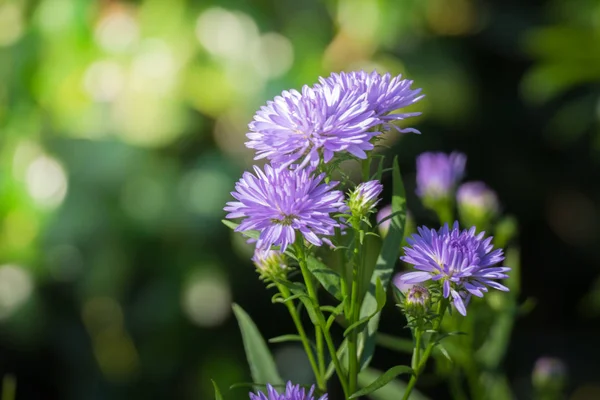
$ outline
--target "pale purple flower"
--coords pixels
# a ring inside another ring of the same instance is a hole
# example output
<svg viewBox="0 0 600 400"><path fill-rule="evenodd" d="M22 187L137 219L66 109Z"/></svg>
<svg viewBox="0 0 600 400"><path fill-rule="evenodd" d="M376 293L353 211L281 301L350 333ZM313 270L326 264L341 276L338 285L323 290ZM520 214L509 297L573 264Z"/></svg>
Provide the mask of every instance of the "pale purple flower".
<svg viewBox="0 0 600 400"><path fill-rule="evenodd" d="M464 182L458 189L456 194L457 200L457 204L459 208L471 209L475 211L483 214L487 213L492 214L498 213L499 209L499 202L496 193L483 182L480 181Z"/></svg>
<svg viewBox="0 0 600 400"><path fill-rule="evenodd" d="M268 158L272 163L287 166L299 161L301 168L306 165L317 166L323 156L324 162L329 162L337 152L345 151L361 159L367 158L365 152L374 148L370 140L379 132L371 132L371 128L378 124L378 120L366 99L367 93L360 93L360 87L353 90L342 90L340 86L312 88L304 85L301 92L295 90L285 91L260 109L256 114L253 122L249 123L250 132L246 135L250 139L245 145L257 151L255 159Z"/></svg>
<svg viewBox="0 0 600 400"><path fill-rule="evenodd" d="M377 180L370 181L361 183L350 193L348 205L352 213L360 217L367 215L380 200L379 196L383 190L383 185Z"/></svg>
<svg viewBox="0 0 600 400"><path fill-rule="evenodd" d="M427 152L417 156L416 166L417 178L416 176L417 186L416 192L418 196L436 199L448 197L465 174L466 157L464 154L456 152L449 154L438 152Z"/></svg>
<svg viewBox="0 0 600 400"><path fill-rule="evenodd" d="M398 109L406 107L415 103L425 96L421 94L421 89L411 89L412 80L402 79L401 75L393 77L388 73L382 75L375 71L368 73L362 70L360 71L333 73L328 77L319 79L320 84L316 86L333 88L340 86L344 92L362 93L366 93L369 108L375 112L380 124L387 128L393 127L401 132L412 132L419 133L416 129L410 128L401 129L389 122L396 120L402 120L406 118L420 115L420 112L403 112L393 113Z"/></svg>
<svg viewBox="0 0 600 400"><path fill-rule="evenodd" d="M422 227L418 228L418 232L406 240L410 246L404 248L405 254L400 260L413 265L418 272L410 272L401 277L402 281L408 283L420 283L428 280L441 281L445 298L452 296L453 302L456 308L462 315L466 315L466 307L471 295L482 297L484 293L488 291L488 286L503 291L509 291L507 287L493 280L508 278L509 267L495 265L504 260L502 248L493 250L492 237L484 238L484 232L475 235L476 227L461 231L457 221L451 230L446 223L439 231Z"/></svg>
<svg viewBox="0 0 600 400"><path fill-rule="evenodd" d="M387 205L380 209L376 216L376 220L378 225L379 231L382 236L385 236L389 230L392 218L388 218L392 213L392 208L391 204Z"/></svg>
<svg viewBox="0 0 600 400"><path fill-rule="evenodd" d="M235 230L241 232L256 230L260 232L257 244L258 248L269 248L273 245L279 245L281 253L296 240L296 231L300 232L307 241L317 246L322 246L322 236L334 236L334 228L341 226L329 214L346 211L347 207L344 202L344 194L340 191L332 190L339 182L322 183L326 174L314 175L308 169L293 170L266 165L263 172L259 167L254 167L255 174L246 171L235 187L236 191L231 193L237 201L228 202L224 210L230 212L226 217L230 219L244 218Z"/></svg>
<svg viewBox="0 0 600 400"><path fill-rule="evenodd" d="M408 272L399 272L393 276L392 281L393 285L401 292L405 294L416 284L410 283L408 283L403 280L402 276L406 274Z"/></svg>
<svg viewBox="0 0 600 400"><path fill-rule="evenodd" d="M294 385L289 381L286 386L285 392L280 393L268 383L266 394L262 392L258 392L257 394L251 393L249 395L251 400L315 400L314 394L314 384L308 391L298 385ZM327 394L323 395L316 400L328 400Z"/></svg>
<svg viewBox="0 0 600 400"><path fill-rule="evenodd" d="M532 379L535 386L542 387L554 383L563 383L567 376L567 368L564 362L560 359L552 357L541 357L536 362L532 374Z"/></svg>

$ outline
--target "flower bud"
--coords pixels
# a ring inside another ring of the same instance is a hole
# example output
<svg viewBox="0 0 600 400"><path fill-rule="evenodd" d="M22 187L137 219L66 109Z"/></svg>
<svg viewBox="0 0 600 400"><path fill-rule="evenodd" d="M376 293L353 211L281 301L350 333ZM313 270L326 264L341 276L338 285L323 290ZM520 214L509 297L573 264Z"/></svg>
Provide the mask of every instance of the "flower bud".
<svg viewBox="0 0 600 400"><path fill-rule="evenodd" d="M552 393L558 395L563 391L567 378L567 369L564 363L559 358L545 357L541 357L536 362L532 374L532 382L536 391L550 394Z"/></svg>
<svg viewBox="0 0 600 400"><path fill-rule="evenodd" d="M358 185L350 194L348 204L352 215L358 218L363 218L373 211L375 205L380 201L379 196L383 190L383 186L377 179L372 181L364 182Z"/></svg>
<svg viewBox="0 0 600 400"><path fill-rule="evenodd" d="M450 154L427 152L418 156L416 161L417 165L417 190L416 188L417 195L423 199L427 205L428 202L435 202L442 199L450 198L455 187L462 178L464 174L466 162L466 157L463 153L454 152Z"/></svg>
<svg viewBox="0 0 600 400"><path fill-rule="evenodd" d="M407 314L414 316L420 316L425 314L430 308L431 302L431 298L430 293L428 289L420 285L414 284L408 291L405 298L404 305L405 310Z"/></svg>
<svg viewBox="0 0 600 400"><path fill-rule="evenodd" d="M458 188L456 197L458 209L463 225L468 226L477 226L483 229L487 229L488 224L499 214L499 202L496 193L484 183L479 181L467 182L463 184Z"/></svg>
<svg viewBox="0 0 600 400"><path fill-rule="evenodd" d="M287 271L286 255L276 250L256 248L252 260L257 268L257 270L263 279L271 280L275 278L285 278Z"/></svg>

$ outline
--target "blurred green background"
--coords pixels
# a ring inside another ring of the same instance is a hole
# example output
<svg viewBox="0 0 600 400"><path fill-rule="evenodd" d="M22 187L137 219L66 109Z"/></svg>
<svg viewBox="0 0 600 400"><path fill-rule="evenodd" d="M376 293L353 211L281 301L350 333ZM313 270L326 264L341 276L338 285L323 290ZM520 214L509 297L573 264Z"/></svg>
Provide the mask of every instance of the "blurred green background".
<svg viewBox="0 0 600 400"><path fill-rule="evenodd" d="M388 134L389 155L399 154L408 189L413 188L415 155L427 150L460 150L468 154L468 179L481 179L497 190L506 211L517 217L520 227L524 297L535 297L538 305L528 317L517 321L505 367L518 398L529 398L531 369L538 356L550 355L564 358L570 371L569 390L572 399L600 399L599 330L596 326L600 313L600 208L600 2L596 0L327 0L183 1L0 0L0 374L17 376L17 399L213 398L210 377L223 387L250 380L231 304L235 300L252 315L266 338L293 331L283 308L272 305L250 262L251 248L221 224L222 208L242 171L251 167L253 154L244 147L246 128L257 108L284 89L297 88L333 71L361 69L406 74L428 96L415 107L424 115L412 121L423 135ZM283 344L271 346L284 376L304 383L308 378L300 346ZM384 312L382 327L388 333L403 333L401 316L391 308ZM379 350L374 365L398 364L398 355ZM413 195L408 206L424 223L432 220ZM225 393L228 399L247 399L246 388Z"/></svg>

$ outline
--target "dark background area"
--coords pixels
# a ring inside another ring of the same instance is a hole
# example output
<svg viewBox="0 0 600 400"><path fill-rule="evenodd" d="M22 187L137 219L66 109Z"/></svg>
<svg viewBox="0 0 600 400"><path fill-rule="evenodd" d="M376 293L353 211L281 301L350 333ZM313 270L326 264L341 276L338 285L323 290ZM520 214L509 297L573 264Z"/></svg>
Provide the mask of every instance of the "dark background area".
<svg viewBox="0 0 600 400"><path fill-rule="evenodd" d="M548 355L562 358L568 366L570 399L600 399L600 348L596 342L600 312L600 209L600 134L600 2L591 0L519 1L432 0L324 1L224 1L203 2L146 0L141 2L42 0L0 0L0 375L11 374L17 378L17 399L212 398L211 377L223 387L250 380L238 328L230 309L233 300L247 310L267 338L293 331L284 308L272 304L250 261L251 248L221 224L223 206L242 171L252 166L252 153L243 146L246 127L257 107L283 90L313 83L333 71L362 69L405 74L428 96L413 108L424 113L410 122L422 135L388 133L389 156L398 155L407 188L414 188L415 156L424 151L461 151L467 154L467 180L483 180L498 192L505 212L516 217L519 227L523 297L537 300L533 312L516 322L505 366L518 399L529 397L531 368L538 357ZM299 381L308 380L299 346L272 345L283 375ZM406 334L401 316L391 307L385 309L381 327L384 332ZM381 369L402 359L396 354L379 349L374 364ZM432 222L412 192L407 202L419 222ZM248 398L244 388L226 392L227 399Z"/></svg>

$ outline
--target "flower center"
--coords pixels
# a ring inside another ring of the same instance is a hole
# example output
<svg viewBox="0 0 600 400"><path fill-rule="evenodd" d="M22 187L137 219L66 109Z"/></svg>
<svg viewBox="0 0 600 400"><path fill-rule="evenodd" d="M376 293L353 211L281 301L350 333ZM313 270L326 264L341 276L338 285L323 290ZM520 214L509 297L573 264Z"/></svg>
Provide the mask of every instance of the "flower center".
<svg viewBox="0 0 600 400"><path fill-rule="evenodd" d="M290 226L293 222L294 220L298 218L296 215L290 214L291 215L282 214L282 219L279 219L275 218L271 219L271 223L278 224L286 226Z"/></svg>

